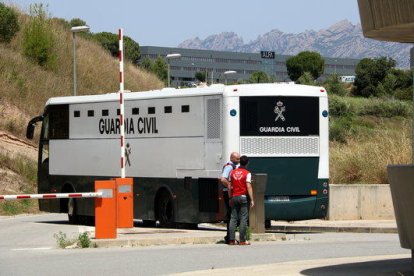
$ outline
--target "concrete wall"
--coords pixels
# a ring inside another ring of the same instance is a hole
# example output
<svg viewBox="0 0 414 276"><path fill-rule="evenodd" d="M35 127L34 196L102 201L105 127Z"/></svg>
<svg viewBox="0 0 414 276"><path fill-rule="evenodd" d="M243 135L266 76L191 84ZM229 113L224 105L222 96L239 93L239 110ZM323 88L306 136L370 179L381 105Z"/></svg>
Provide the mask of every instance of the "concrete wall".
<svg viewBox="0 0 414 276"><path fill-rule="evenodd" d="M357 220L361 219L370 220L382 220L395 219L390 189L389 184L330 184L330 191L329 218L331 220Z"/></svg>

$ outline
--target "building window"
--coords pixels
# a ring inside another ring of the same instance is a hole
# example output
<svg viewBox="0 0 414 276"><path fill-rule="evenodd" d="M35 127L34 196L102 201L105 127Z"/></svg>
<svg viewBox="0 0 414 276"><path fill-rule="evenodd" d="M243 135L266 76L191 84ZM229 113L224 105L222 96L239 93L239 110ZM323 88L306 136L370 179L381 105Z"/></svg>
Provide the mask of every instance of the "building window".
<svg viewBox="0 0 414 276"><path fill-rule="evenodd" d="M148 107L148 114L155 114L155 107Z"/></svg>
<svg viewBox="0 0 414 276"><path fill-rule="evenodd" d="M117 109L117 114L119 117L120 113L120 109Z"/></svg>
<svg viewBox="0 0 414 276"><path fill-rule="evenodd" d="M139 108L132 108L132 114L134 115L138 115L139 113Z"/></svg>
<svg viewBox="0 0 414 276"><path fill-rule="evenodd" d="M104 109L103 111L102 109L102 116L109 116L109 110L108 109Z"/></svg>
<svg viewBox="0 0 414 276"><path fill-rule="evenodd" d="M164 113L172 113L172 106L164 106Z"/></svg>
<svg viewBox="0 0 414 276"><path fill-rule="evenodd" d="M94 117L94 110L88 110L88 117Z"/></svg>
<svg viewBox="0 0 414 276"><path fill-rule="evenodd" d="M190 106L188 105L182 105L181 107L181 111L182 113L186 113L190 112Z"/></svg>
<svg viewBox="0 0 414 276"><path fill-rule="evenodd" d="M74 117L80 117L80 111L74 111Z"/></svg>

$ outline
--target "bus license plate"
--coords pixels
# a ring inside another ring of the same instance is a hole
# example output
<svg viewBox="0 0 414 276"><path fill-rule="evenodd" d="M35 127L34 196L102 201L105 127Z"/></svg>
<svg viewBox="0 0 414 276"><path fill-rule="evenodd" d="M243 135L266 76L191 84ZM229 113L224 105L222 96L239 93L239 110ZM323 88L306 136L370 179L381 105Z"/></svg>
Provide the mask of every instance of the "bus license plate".
<svg viewBox="0 0 414 276"><path fill-rule="evenodd" d="M290 201L290 198L287 196L270 196L266 199L268 199L268 201L275 202L283 202Z"/></svg>

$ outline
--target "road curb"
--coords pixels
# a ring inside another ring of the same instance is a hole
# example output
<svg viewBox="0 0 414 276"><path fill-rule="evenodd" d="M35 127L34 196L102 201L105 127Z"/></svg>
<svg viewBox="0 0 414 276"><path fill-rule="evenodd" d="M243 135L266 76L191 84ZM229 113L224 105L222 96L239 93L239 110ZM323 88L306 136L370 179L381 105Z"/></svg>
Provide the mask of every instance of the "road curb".
<svg viewBox="0 0 414 276"><path fill-rule="evenodd" d="M121 238L117 239L92 239L92 242L96 244L97 247L126 247L149 246L169 245L186 244L214 244L223 243L223 236L217 237L187 237L173 238L175 237L167 238L153 238L143 239L135 238L125 239ZM271 241L275 241L286 240L286 235L283 233L265 233L263 234L252 234L251 240L252 242Z"/></svg>
<svg viewBox="0 0 414 276"><path fill-rule="evenodd" d="M312 226L290 226L282 225L280 226L272 226L270 230L281 232L337 232L360 233L399 233L397 228L391 228L369 227L334 227Z"/></svg>

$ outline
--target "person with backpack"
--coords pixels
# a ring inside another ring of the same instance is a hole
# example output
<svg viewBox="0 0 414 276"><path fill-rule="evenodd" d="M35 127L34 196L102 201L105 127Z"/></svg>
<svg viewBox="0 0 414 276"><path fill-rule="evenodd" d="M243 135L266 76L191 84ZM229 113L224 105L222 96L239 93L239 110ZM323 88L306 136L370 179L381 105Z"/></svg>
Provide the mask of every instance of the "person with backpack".
<svg viewBox="0 0 414 276"><path fill-rule="evenodd" d="M248 202L250 197L250 208L254 207L253 194L253 189L251 183L251 174L246 167L248 166L249 160L247 156L244 155L240 157L240 166L237 168L231 171L230 175L231 185L230 203L231 209L231 215L229 229L229 245L236 245L235 236L235 232L237 225L238 220L240 220L239 232L240 234L240 245L251 245L246 239L247 226L248 218Z"/></svg>
<svg viewBox="0 0 414 276"><path fill-rule="evenodd" d="M224 239L226 244L228 244L229 238L229 225L230 221L231 209L229 205L229 187L231 190L230 175L231 171L237 168L240 160L240 154L237 152L232 152L230 155L230 161L226 163L223 167L222 171L222 175L220 179L222 186L224 202L226 207L226 223L227 231L226 235Z"/></svg>

